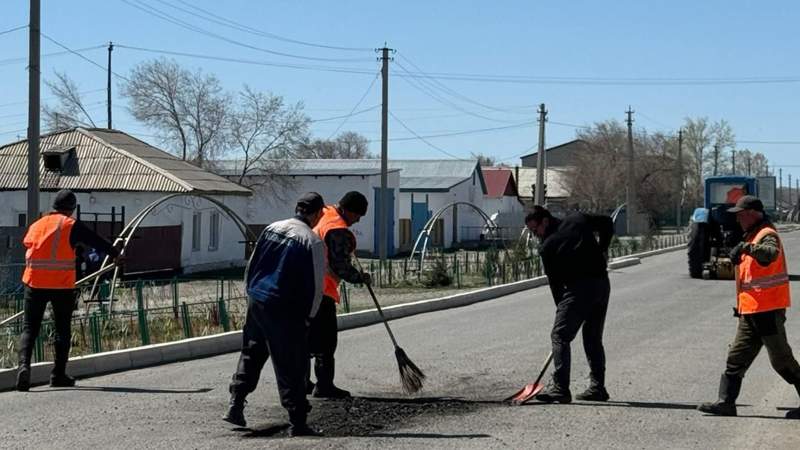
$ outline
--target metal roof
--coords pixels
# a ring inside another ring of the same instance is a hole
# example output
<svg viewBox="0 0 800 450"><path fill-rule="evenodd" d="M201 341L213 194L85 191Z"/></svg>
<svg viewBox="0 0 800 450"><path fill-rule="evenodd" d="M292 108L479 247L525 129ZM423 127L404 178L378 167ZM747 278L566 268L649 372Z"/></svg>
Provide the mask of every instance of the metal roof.
<svg viewBox="0 0 800 450"><path fill-rule="evenodd" d="M500 198L504 196L517 196L516 188L513 176L512 169L501 167L483 167L482 170L487 186L487 197L492 198Z"/></svg>
<svg viewBox="0 0 800 450"><path fill-rule="evenodd" d="M550 147L545 149L545 153L562 148L563 147L571 145L577 143L581 143L588 146L588 143L581 139L573 139L573 140L560 144ZM520 156L519 158L522 159L537 155L538 151L531 153Z"/></svg>
<svg viewBox="0 0 800 450"><path fill-rule="evenodd" d="M286 166L286 169L282 169L278 175L287 176L380 176L380 163L373 167L369 163L360 168L358 164L352 165L345 162L350 161L362 161L360 160L305 159L297 159L295 160L270 160L276 163L275 166ZM218 160L213 163L217 168L216 173L226 176L239 176L242 171L243 160ZM253 176L263 175L264 171L258 167L254 167L248 170L248 175ZM401 169L389 168L388 173L399 172Z"/></svg>
<svg viewBox="0 0 800 450"><path fill-rule="evenodd" d="M473 173L476 173L483 192L487 192L485 182L477 160L393 160L389 159L388 164L389 171L400 171L400 190L406 192L445 192L461 183L472 179ZM316 176L335 175L380 175L380 159L298 159L297 160L285 161L289 168L280 174L285 175L312 175ZM229 160L220 162L224 168L222 173L231 176L240 174L242 169L234 170L241 167L241 161L233 161ZM253 175L259 175L258 170L252 170Z"/></svg>
<svg viewBox="0 0 800 450"><path fill-rule="evenodd" d="M43 153L52 148L75 147L74 156L69 157L60 171L47 170L40 157L40 190L72 189L78 191L196 192L210 194L251 195L251 191L228 180L177 158L121 131L104 129L90 129L81 127L43 135L40 140L40 147ZM27 190L27 139L0 147L0 190Z"/></svg>

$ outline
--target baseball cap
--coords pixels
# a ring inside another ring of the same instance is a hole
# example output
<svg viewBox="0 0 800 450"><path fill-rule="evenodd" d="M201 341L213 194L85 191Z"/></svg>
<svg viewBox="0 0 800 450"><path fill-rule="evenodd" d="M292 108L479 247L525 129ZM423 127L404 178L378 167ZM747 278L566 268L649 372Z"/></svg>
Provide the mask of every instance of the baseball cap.
<svg viewBox="0 0 800 450"><path fill-rule="evenodd" d="M746 210L753 210L763 212L764 208L762 201L756 197L751 195L744 195L738 199L734 207L728 209L727 212L735 213Z"/></svg>

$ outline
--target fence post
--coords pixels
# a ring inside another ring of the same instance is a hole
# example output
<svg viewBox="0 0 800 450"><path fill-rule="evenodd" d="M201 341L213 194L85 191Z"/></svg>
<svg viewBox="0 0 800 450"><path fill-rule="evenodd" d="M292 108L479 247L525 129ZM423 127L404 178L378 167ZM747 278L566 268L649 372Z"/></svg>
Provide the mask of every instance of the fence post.
<svg viewBox="0 0 800 450"><path fill-rule="evenodd" d="M221 297L218 301L219 321L222 325L223 331L228 332L230 331L230 324L229 317L226 306L224 298Z"/></svg>
<svg viewBox="0 0 800 450"><path fill-rule="evenodd" d="M89 323L90 333L92 348L93 353L98 353L102 351L102 347L101 332L99 324L99 320L97 312L93 312L89 319Z"/></svg>
<svg viewBox="0 0 800 450"><path fill-rule="evenodd" d="M40 332L35 341L34 350L34 362L42 362L44 359L44 347L43 336L46 330L44 326L40 327Z"/></svg>
<svg viewBox="0 0 800 450"><path fill-rule="evenodd" d="M393 266L392 261L390 258L388 261L388 284L391 286L393 283Z"/></svg>
<svg viewBox="0 0 800 450"><path fill-rule="evenodd" d="M350 306L348 292L346 283L342 282L340 286L340 293L341 299L343 303L345 312L348 313L350 312Z"/></svg>
<svg viewBox="0 0 800 450"><path fill-rule="evenodd" d="M185 338L192 338L191 320L186 302L182 302L181 307L181 311L184 334Z"/></svg>
<svg viewBox="0 0 800 450"><path fill-rule="evenodd" d="M142 345L149 345L150 343L149 331L146 312L144 308L143 291L142 293L143 284L143 280L138 280L136 286L137 310L139 330Z"/></svg>
<svg viewBox="0 0 800 450"><path fill-rule="evenodd" d="M174 318L177 320L179 316L179 286L177 277L173 277L171 282L172 284L172 301Z"/></svg>

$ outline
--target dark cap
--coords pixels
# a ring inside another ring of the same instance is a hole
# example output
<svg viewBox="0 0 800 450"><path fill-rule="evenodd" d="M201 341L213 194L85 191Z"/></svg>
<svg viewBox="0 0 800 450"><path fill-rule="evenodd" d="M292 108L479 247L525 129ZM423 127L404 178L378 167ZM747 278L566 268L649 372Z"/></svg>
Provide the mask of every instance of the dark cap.
<svg viewBox="0 0 800 450"><path fill-rule="evenodd" d="M65 189L59 191L56 195L52 205L52 208L57 211L74 211L77 206L77 200L75 194L70 190Z"/></svg>
<svg viewBox="0 0 800 450"><path fill-rule="evenodd" d="M343 209L363 216L366 214L368 206L368 202L365 196L359 192L355 191L350 191L343 196L339 202L339 206Z"/></svg>
<svg viewBox="0 0 800 450"><path fill-rule="evenodd" d="M736 203L734 207L728 209L727 212L735 213L746 210L753 210L763 212L764 208L762 201L756 197L751 195L746 195L739 198Z"/></svg>
<svg viewBox="0 0 800 450"><path fill-rule="evenodd" d="M300 209L306 214L312 214L317 212L324 207L324 201L321 195L315 192L307 192L298 198L296 205L296 209Z"/></svg>

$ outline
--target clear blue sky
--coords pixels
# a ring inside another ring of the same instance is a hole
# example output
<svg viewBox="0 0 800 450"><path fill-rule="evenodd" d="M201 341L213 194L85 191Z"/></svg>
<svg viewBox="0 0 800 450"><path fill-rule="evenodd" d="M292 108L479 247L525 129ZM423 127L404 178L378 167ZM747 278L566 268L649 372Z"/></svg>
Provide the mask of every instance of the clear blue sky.
<svg viewBox="0 0 800 450"><path fill-rule="evenodd" d="M628 104L635 110L636 126L673 133L686 116L729 120L739 141L800 141L800 112L799 3L791 1L529 1L474 1L408 0L400 2L352 1L231 1L197 1L192 3L224 18L281 37L327 45L370 49L386 43L397 50L390 78L390 110L419 136L497 127L535 121L535 104L546 103L552 123L547 128L547 145L555 145L571 139L576 129L562 124L582 125L613 118L622 120ZM262 66L176 57L181 64L216 74L230 91L246 84L284 96L289 101L303 101L312 120L348 114L367 89L380 67L372 51L343 51L295 44L247 33L205 21L174 8L192 9L178 0L91 0L74 2L43 1L42 32L74 49L107 43L301 66L349 68L362 73L347 73ZM27 32L20 30L0 36L0 142L12 141L26 126L27 77L24 63L7 60L27 56ZM488 154L510 163L537 143L535 125L480 133L427 139L430 143L454 155L467 158L472 151ZM403 70L417 71L413 64L426 73L477 74L501 77L538 77L535 82L517 83L443 79L438 81L457 94L501 111L486 108L443 92L441 86L429 87L445 104L413 87L432 82L402 78ZM105 72L72 54L43 58L42 71L46 78L55 70L66 71L85 92L105 88ZM567 77L613 80L638 79L758 79L790 78L789 82L688 85L682 84L620 84L564 83ZM359 61L319 61L285 57L242 47L179 27L133 7L129 3L149 5L201 29L266 50L301 56ZM800 176L800 145L746 144L738 145L766 153L771 163ZM447 157L420 140L390 141L390 158L428 158ZM352 117L341 129L361 132L370 139L380 138L380 109ZM29 23L27 1L4 1L0 32ZM115 72L125 75L135 63L158 56L120 47L113 52ZM118 107L115 112L114 127L142 135L152 134ZM105 124L104 92L96 91L85 96L98 124ZM341 123L341 119L316 123L312 129L316 137L328 137ZM358 109L380 104L379 79ZM412 137L396 120L390 120L390 138ZM96 49L82 54L105 66L106 50ZM42 39L42 53L62 51L57 45ZM562 78L555 83L541 81L545 77Z"/></svg>

